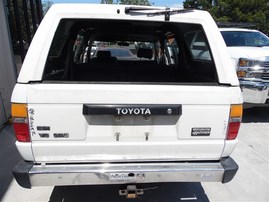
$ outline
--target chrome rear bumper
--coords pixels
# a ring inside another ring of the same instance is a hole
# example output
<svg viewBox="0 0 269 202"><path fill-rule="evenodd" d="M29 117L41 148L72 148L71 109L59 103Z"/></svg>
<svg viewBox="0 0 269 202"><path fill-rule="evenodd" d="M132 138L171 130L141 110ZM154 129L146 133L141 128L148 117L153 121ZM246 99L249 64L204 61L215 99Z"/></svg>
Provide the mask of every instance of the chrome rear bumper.
<svg viewBox="0 0 269 202"><path fill-rule="evenodd" d="M17 181L22 187L29 188L33 186L47 186L70 185L81 185L114 184L127 184L165 182L205 182L214 181L226 183L232 179L238 170L237 164L229 157L217 162L191 162L145 163L120 163L80 164L62 164L40 165L36 165L30 162L23 161L14 168L13 174Z"/></svg>
<svg viewBox="0 0 269 202"><path fill-rule="evenodd" d="M240 80L240 85L242 90L244 102L246 103L261 104L265 104L269 99L269 83L259 82L248 81Z"/></svg>

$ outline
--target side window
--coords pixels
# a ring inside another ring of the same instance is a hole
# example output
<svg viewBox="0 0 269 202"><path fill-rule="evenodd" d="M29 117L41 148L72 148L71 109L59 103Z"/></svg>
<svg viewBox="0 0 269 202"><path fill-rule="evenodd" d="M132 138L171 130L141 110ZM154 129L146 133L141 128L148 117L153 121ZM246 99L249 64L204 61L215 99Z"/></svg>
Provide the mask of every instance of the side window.
<svg viewBox="0 0 269 202"><path fill-rule="evenodd" d="M65 73L65 70L67 61L66 57L68 50L68 44L67 42L70 35L70 29L72 26L73 22L69 21L62 20L60 23L55 35L49 51L47 60L43 75L43 79L51 80L55 80L63 77Z"/></svg>
<svg viewBox="0 0 269 202"><path fill-rule="evenodd" d="M185 33L184 39L185 37L185 41L191 53L194 60L199 60L212 61L210 53L208 47L206 39L202 31L196 31L194 32L190 32L186 34Z"/></svg>

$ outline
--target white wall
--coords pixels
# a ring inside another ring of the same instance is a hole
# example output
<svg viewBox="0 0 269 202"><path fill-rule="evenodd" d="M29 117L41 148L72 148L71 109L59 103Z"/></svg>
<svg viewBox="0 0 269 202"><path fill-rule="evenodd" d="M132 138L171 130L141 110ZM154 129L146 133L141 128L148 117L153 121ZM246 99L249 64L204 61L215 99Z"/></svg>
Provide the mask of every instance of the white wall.
<svg viewBox="0 0 269 202"><path fill-rule="evenodd" d="M11 114L10 105L10 101L12 90L14 86L16 81L15 70L15 66L14 59L11 47L11 42L9 33L8 22L6 14L6 0L0 0L0 126L7 121Z"/></svg>

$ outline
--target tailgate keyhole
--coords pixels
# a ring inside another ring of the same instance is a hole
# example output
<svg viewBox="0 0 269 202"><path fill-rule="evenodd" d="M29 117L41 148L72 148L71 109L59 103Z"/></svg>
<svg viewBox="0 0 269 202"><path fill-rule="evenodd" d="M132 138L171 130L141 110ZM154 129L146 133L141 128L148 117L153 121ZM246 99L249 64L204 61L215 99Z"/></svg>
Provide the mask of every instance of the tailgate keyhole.
<svg viewBox="0 0 269 202"><path fill-rule="evenodd" d="M118 131L116 134L115 132L116 140L117 141L119 141L120 133Z"/></svg>

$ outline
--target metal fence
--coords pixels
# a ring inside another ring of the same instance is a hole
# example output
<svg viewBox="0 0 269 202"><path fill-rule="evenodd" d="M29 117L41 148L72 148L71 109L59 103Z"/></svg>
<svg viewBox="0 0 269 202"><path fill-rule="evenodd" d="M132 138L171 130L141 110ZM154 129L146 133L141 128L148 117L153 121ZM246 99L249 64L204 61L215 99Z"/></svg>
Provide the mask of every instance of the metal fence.
<svg viewBox="0 0 269 202"><path fill-rule="evenodd" d="M11 114L11 110L10 109L11 105L10 101L13 88L15 84L18 73L17 73L23 61L28 48L35 33L43 17L41 0L1 0L0 3L0 60L0 126L6 122L7 122Z"/></svg>
<svg viewBox="0 0 269 202"><path fill-rule="evenodd" d="M28 48L35 33L43 17L42 7L41 0L7 0L8 17L11 36L13 49L14 49L14 53L21 56L21 60L23 61Z"/></svg>

